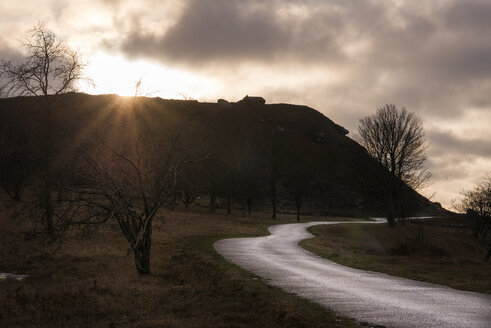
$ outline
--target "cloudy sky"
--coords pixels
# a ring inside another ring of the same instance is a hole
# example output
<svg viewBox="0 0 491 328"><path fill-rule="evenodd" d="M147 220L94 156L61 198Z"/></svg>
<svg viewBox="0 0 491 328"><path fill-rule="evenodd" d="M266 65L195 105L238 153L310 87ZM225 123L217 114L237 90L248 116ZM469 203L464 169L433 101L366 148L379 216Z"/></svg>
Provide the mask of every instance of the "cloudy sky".
<svg viewBox="0 0 491 328"><path fill-rule="evenodd" d="M491 171L491 1L487 0L268 0L44 0L1 0L0 5L0 59L21 58L22 54L19 44L28 29L41 20L70 46L79 49L86 57L89 63L86 73L95 83L95 87L80 85L82 90L91 93L116 93L127 96L134 92L135 81L142 77L144 94L169 98L192 98L201 101L215 101L218 97L235 101L247 94L264 96L269 103L282 102L308 105L318 110L354 134L360 118L370 114L385 104L391 103L414 112L423 119L429 144L428 163L433 174L432 185L421 192L448 207L463 189L470 188L487 172Z"/></svg>

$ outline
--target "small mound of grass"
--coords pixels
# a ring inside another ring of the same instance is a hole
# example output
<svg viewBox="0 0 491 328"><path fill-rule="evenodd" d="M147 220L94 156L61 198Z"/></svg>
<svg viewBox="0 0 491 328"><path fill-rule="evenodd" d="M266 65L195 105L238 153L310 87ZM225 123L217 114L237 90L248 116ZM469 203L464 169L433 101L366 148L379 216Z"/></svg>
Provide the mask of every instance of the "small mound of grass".
<svg viewBox="0 0 491 328"><path fill-rule="evenodd" d="M491 262L484 262L485 244L473 239L469 230L443 224L440 219L426 224L411 223L391 229L386 224L354 224L322 225L311 227L310 230L317 238L302 241L301 246L314 253L343 265L360 269L386 273L397 276L444 285L459 289L491 294Z"/></svg>

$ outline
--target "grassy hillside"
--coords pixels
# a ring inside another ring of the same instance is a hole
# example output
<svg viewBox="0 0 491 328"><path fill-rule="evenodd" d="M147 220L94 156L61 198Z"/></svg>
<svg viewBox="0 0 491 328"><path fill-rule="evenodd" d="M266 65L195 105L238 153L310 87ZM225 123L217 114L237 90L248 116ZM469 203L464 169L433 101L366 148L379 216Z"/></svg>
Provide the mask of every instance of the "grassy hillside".
<svg viewBox="0 0 491 328"><path fill-rule="evenodd" d="M312 108L285 104L255 105L240 103L220 104L150 98L127 98L114 95L103 95L95 96L71 93L49 98L52 106L48 125L42 98L32 97L0 99L0 130L3 143L16 148L27 147L35 169L36 161L34 153L41 148L40 143L49 130L57 158L66 163L76 159L76 147L97 134L103 134L111 138L124 140L131 126L137 122L152 131L158 138L170 140L179 135L178 152L209 158L207 171L192 183L198 187L196 193L205 197L212 191L223 198L225 188L214 181L222 178L225 172L239 171L253 176L254 181L242 181L236 184L242 187L249 182L253 188L255 208L269 207L269 198L272 162L277 161L279 210L286 212L293 211L292 191L298 181L305 181L305 194L302 211L306 214L337 215L352 215L381 214L381 200L366 182L373 171L381 171L378 166L356 142L346 136L346 130ZM443 211L418 194L409 190L413 213L437 213ZM235 201L241 203L239 191L235 191Z"/></svg>

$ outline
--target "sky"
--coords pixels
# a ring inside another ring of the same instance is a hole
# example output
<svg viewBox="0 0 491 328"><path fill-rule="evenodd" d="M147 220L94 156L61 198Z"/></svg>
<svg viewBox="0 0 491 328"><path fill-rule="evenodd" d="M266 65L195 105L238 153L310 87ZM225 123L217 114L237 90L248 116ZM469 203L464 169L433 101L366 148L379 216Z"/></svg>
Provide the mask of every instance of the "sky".
<svg viewBox="0 0 491 328"><path fill-rule="evenodd" d="M360 118L372 114L387 103L413 112L423 120L428 142L427 163L432 175L431 184L420 192L450 209L453 200L459 200L461 190L473 188L491 168L491 1L487 0L247 0L13 0L0 0L0 58L18 60L24 55L19 45L26 31L41 21L69 46L80 51L87 60L86 76L93 80L94 85L79 85L81 91L95 94L108 93L133 95L136 81L142 80L141 91L144 95L214 102L220 97L235 102L247 94L263 96L269 103L288 103L309 105L350 131L349 136L354 137Z"/></svg>

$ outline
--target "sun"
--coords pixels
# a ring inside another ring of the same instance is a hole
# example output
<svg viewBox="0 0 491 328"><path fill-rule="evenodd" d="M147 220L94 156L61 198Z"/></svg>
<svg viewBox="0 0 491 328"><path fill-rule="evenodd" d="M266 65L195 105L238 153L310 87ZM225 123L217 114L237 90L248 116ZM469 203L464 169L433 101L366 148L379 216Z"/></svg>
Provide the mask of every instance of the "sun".
<svg viewBox="0 0 491 328"><path fill-rule="evenodd" d="M117 94L121 96L133 96L135 93L136 85L141 79L141 85L139 89L139 95L146 96L159 96L163 98L173 98L194 97L198 96L203 89L203 85L213 85L213 81L198 75L192 74L182 70L168 68L155 62L144 60L132 60L120 55L116 55L104 53L98 53L90 58L88 66L86 70L86 75L94 82L93 92L99 94Z"/></svg>

